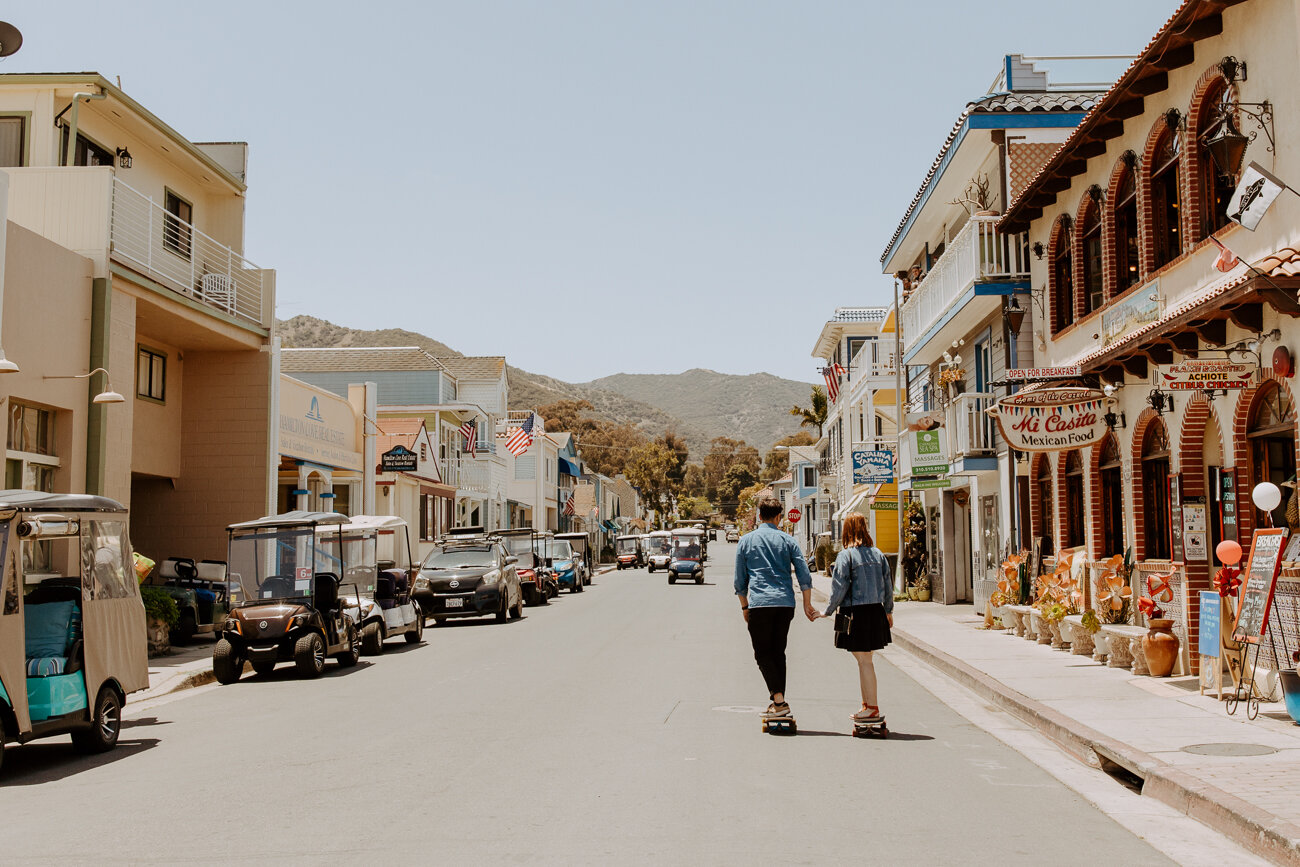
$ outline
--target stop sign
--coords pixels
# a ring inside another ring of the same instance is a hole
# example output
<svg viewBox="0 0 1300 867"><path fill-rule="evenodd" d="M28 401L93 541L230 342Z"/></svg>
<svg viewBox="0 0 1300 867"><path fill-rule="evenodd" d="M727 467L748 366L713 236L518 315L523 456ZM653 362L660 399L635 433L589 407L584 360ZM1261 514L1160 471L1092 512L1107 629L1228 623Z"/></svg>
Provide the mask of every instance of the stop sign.
<svg viewBox="0 0 1300 867"><path fill-rule="evenodd" d="M792 508L788 513L788 518L791 523L798 523L801 518L801 511L797 508Z"/></svg>

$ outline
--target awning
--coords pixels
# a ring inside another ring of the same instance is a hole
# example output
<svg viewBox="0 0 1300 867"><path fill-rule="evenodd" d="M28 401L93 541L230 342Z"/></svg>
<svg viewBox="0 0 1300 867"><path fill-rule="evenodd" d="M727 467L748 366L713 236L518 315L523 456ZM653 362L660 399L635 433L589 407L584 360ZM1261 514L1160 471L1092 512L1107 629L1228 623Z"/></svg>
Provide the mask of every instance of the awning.
<svg viewBox="0 0 1300 867"><path fill-rule="evenodd" d="M840 520L846 515L853 511L858 504L867 496L869 492L864 491L855 495L843 506L832 515L832 520Z"/></svg>
<svg viewBox="0 0 1300 867"><path fill-rule="evenodd" d="M558 457L559 467L559 472L575 477L581 477L581 472L575 464L562 457Z"/></svg>
<svg viewBox="0 0 1300 867"><path fill-rule="evenodd" d="M620 532L620 527L614 520L605 520L602 525L605 529L611 532Z"/></svg>

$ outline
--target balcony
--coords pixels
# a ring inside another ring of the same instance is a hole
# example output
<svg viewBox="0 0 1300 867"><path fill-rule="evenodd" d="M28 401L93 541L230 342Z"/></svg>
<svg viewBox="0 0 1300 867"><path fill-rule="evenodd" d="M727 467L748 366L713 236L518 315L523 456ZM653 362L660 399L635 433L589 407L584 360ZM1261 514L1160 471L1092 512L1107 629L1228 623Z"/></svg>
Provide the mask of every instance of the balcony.
<svg viewBox="0 0 1300 867"><path fill-rule="evenodd" d="M945 251L922 281L909 294L902 306L903 334L910 350L947 316L972 287L986 283L1024 283L1024 290L1028 289L1029 271L1027 235L1023 233L1009 236L998 233L996 229L997 217L972 217L959 233L953 238ZM1001 294L1000 292L982 293L977 290L974 294Z"/></svg>
<svg viewBox="0 0 1300 867"><path fill-rule="evenodd" d="M444 484L454 486L459 491L471 492L487 495L490 490L490 467L485 463L466 458L444 460L442 463L443 479Z"/></svg>
<svg viewBox="0 0 1300 867"><path fill-rule="evenodd" d="M955 459L970 457L987 457L993 454L995 447L994 421L986 412L994 403L997 397L988 393L967 393L956 396L949 410L948 429L953 432L952 452Z"/></svg>

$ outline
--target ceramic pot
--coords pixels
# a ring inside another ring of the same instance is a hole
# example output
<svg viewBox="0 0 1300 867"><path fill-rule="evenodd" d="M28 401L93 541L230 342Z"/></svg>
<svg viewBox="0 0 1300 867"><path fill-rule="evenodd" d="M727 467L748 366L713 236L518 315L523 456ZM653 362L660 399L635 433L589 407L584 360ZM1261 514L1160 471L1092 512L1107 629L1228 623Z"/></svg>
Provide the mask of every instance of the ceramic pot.
<svg viewBox="0 0 1300 867"><path fill-rule="evenodd" d="M1166 618L1156 618L1149 621L1149 631L1142 639L1142 648L1150 674L1154 677L1166 677L1171 674L1178 658L1179 638L1172 633L1173 620Z"/></svg>
<svg viewBox="0 0 1300 867"><path fill-rule="evenodd" d="M914 601L918 600L919 591L916 587L912 586L907 588L907 595L910 600Z"/></svg>
<svg viewBox="0 0 1300 867"><path fill-rule="evenodd" d="M1300 674L1292 669L1283 669L1279 674L1286 710L1293 720L1300 724Z"/></svg>
<svg viewBox="0 0 1300 867"><path fill-rule="evenodd" d="M917 591L917 601L926 602L930 601L931 597L931 591L927 588L925 589L921 589Z"/></svg>

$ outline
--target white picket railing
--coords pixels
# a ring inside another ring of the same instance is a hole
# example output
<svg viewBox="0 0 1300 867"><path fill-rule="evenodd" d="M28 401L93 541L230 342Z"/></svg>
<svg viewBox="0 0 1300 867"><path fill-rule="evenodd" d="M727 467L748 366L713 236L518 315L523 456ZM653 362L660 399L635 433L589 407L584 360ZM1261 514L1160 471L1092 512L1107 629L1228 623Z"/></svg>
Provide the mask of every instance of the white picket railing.
<svg viewBox="0 0 1300 867"><path fill-rule="evenodd" d="M952 408L953 419L948 428L955 431L954 456L980 455L993 452L995 448L994 427L993 419L984 411L992 406L996 399L994 395L987 393L966 393L957 396L953 401Z"/></svg>
<svg viewBox="0 0 1300 867"><path fill-rule="evenodd" d="M161 205L115 177L113 181L113 195L110 230L111 255L124 261L170 289L237 318L263 327L263 272L240 255L169 212Z"/></svg>
<svg viewBox="0 0 1300 867"><path fill-rule="evenodd" d="M1026 234L1004 235L996 231L997 217L973 217L950 242L943 254L920 283L910 293L902 305L903 335L910 345L917 340L945 314L970 286L977 282L1028 279L1029 266Z"/></svg>
<svg viewBox="0 0 1300 867"><path fill-rule="evenodd" d="M466 458L444 460L442 464L443 478L444 483L460 490L472 491L487 494L490 489L490 469L487 463Z"/></svg>

